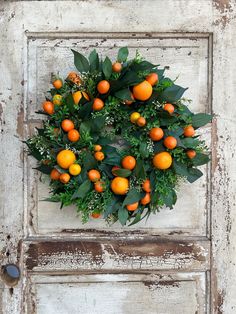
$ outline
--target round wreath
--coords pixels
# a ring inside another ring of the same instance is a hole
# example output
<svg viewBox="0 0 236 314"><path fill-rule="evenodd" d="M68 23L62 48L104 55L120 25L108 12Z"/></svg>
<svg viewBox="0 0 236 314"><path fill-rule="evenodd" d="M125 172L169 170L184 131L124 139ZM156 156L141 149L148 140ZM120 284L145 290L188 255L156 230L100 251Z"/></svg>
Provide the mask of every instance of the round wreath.
<svg viewBox="0 0 236 314"><path fill-rule="evenodd" d="M186 89L176 85L174 81L164 76L164 70L145 60L137 51L134 59L128 60L128 47L121 47L118 52L116 62L112 64L111 60L107 57L102 61L95 49L91 52L88 59L78 52L73 50L75 66L79 73L71 72L64 81L60 77L52 76L53 87L42 106L44 110L36 112L46 115L47 119L43 121L43 127L37 129L37 134L26 141L29 151L39 162L38 170L50 175L51 196L48 200L61 202L61 206L75 204L83 222L87 222L90 217L97 218L101 216L109 222L120 221L121 225L134 224L165 206L172 208L176 201L176 185L182 177L191 183L198 179L203 173L196 167L209 162L209 154L204 141L200 140L194 131L211 121L211 115L203 113L193 114L186 105L190 101L181 97Z"/></svg>

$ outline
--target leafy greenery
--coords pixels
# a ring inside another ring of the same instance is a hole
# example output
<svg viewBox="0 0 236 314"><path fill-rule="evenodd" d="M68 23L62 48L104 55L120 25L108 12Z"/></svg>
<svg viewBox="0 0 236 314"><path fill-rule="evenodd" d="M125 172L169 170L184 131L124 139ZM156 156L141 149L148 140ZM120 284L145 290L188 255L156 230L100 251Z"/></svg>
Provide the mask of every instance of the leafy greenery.
<svg viewBox="0 0 236 314"><path fill-rule="evenodd" d="M120 62L122 66L121 72L117 73L112 71L112 62L107 56L103 61L94 48L87 58L73 49L75 67L78 71L79 83L68 77L60 89L51 88L47 100L53 102L54 95L60 95L62 99L60 104L54 104L54 112L50 114L41 110L36 113L46 115L47 119L42 122L42 127L36 129L37 133L26 141L29 154L38 160L37 170L48 175L55 169L61 174L69 173L68 169L61 168L57 163L57 155L62 150L69 150L75 153L76 159L75 163L81 165L81 172L77 175L71 175L68 183L63 183L59 180L50 180L51 196L46 200L61 203L61 207L74 204L84 224L88 221L92 215L101 215L109 223L119 222L123 225L133 225L153 213L158 212L160 207L166 206L172 209L177 200L176 187L184 179L191 183L201 177L202 173L197 167L206 164L210 159L205 143L197 134L190 137L184 136L184 127L191 125L197 130L211 121L212 116L205 113L192 113L188 107L191 101L182 97L186 88L176 85L174 81L164 75L164 69L144 59L137 50L135 59L128 60L129 51L127 47L121 47L114 62ZM149 73L158 73L158 82L154 84L151 97L145 101L133 99L133 86L143 81ZM170 167L164 170L155 168L152 161L154 156L162 152L169 152L173 161ZM129 188L127 194L117 195L111 190L111 180L117 177L128 178ZM62 127L62 122L65 118L71 120L80 136L78 141L72 142ZM96 190L96 184L89 180L87 172L92 169L97 169L101 175L102 193ZM143 188L143 183L146 179L150 180L151 190L150 195L152 200L144 206L142 200L146 194ZM159 141L153 141L148 134L152 128L162 128L164 135ZM102 80L109 80L110 88L107 94L98 94L97 85ZM137 112L147 121L142 127L135 123L131 123L130 117L133 112ZM126 156L133 156L136 161L135 167L130 169L123 168L122 159ZM169 136L175 137L178 145L172 149L166 147L163 140ZM104 159L100 161L95 158L95 145L101 145ZM101 110L95 111L93 105L95 98L99 98L105 103ZM164 109L165 103L172 103L175 112L170 113ZM127 205L138 202L138 207L132 211L127 210ZM82 93L78 104L75 103L74 95L77 91ZM195 155L192 159L187 153L192 150ZM128 105L128 100L133 102Z"/></svg>

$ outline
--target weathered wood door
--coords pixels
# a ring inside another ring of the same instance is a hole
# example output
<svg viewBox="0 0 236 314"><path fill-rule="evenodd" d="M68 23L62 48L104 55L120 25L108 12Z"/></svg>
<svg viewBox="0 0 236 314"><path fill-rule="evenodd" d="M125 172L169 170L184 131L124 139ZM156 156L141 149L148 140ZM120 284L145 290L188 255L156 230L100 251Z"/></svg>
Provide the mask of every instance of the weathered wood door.
<svg viewBox="0 0 236 314"><path fill-rule="evenodd" d="M1 183L0 230L1 239L0 254L1 266L14 262L19 266L21 273L20 281L11 289L3 279L0 283L0 313L9 314L27 313L31 314L108 313L117 314L146 313L153 314L236 313L235 231L235 185L236 174L235 161L236 138L235 134L236 64L235 58L236 52L236 8L233 0L103 1L9 1L0 3L0 63ZM43 93L49 86L50 73L60 71L63 76L73 67L73 62L70 47L85 53L96 47L99 52L104 52L112 57L115 52L112 47L128 46L133 55L136 49L155 62L167 67L167 74L173 78L179 75L179 84L190 87L185 96L193 99L192 108L196 111L214 112L214 123L203 130L203 134L212 149L212 165L203 169L205 176L191 186L180 186L179 200L174 210L163 209L158 215L132 228L121 228L117 225L107 226L101 221L94 221L82 226L73 208L59 209L58 205L41 201L47 193L47 186L32 169L34 161L27 157L22 140L29 135L40 122L34 112L39 108L44 97Z"/></svg>

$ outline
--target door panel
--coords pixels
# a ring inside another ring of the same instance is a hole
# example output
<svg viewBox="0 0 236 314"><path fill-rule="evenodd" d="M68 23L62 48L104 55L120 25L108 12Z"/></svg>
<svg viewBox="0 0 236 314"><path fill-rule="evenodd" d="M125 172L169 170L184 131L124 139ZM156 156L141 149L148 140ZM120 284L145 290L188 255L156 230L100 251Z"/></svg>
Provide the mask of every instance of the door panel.
<svg viewBox="0 0 236 314"><path fill-rule="evenodd" d="M171 313L174 307L177 313L192 314L204 312L205 295L206 291L205 278L204 274L198 273L182 273L177 275L164 275L160 274L146 275L99 275L99 274L68 277L69 276L38 277L37 275L31 277L31 288L34 292L34 298L31 299L31 308L35 301L38 314L50 313L67 314L71 313L96 314L104 313L113 314L111 313L121 314L125 313L130 314L136 313L140 314L145 313L154 314L158 313L162 314Z"/></svg>
<svg viewBox="0 0 236 314"><path fill-rule="evenodd" d="M15 262L21 269L21 279L15 287L10 287L3 279L0 285L0 313L9 314L30 313L86 313L123 314L147 312L161 314L188 313L221 313L234 314L236 310L235 267L235 218L235 168L234 157L236 153L235 123L236 117L235 103L236 43L236 6L233 0L195 0L97 1L54 1L5 1L0 3L0 145L1 152L0 183L0 254L1 266ZM49 84L50 73L59 71L63 77L73 66L70 47L86 53L95 47L100 52L113 58L116 50L125 44L129 47L133 56L137 47L144 56L166 68L166 72L172 78L179 76L178 83L189 88L185 95L193 100L191 107L196 112L214 112L213 127L206 126L202 132L212 151L212 165L203 169L204 175L199 181L190 186L184 184L180 186L178 203L172 211L165 209L145 222L131 228L121 228L117 225L109 226L100 221L92 221L85 225L81 224L74 209L70 207L59 210L58 205L42 201L48 193L47 182L31 169L35 162L27 156L22 140L26 139L40 123L39 116L34 113L39 108Z"/></svg>
<svg viewBox="0 0 236 314"><path fill-rule="evenodd" d="M211 64L212 60L211 41L211 36L207 34L202 35L181 33L181 34L144 34L125 33L115 34L99 33L73 34L73 38L64 38L63 34L51 35L47 33L37 34L27 32L27 61L26 59L28 77L27 98L29 116L35 121L39 116L33 112L40 109L40 105L45 97L44 92L49 89L50 74L62 69L61 75L65 76L73 66L73 60L70 49L76 49L87 55L95 47L99 53L103 53L114 59L118 47L129 46L131 58L135 55L137 49L152 62L166 68L167 75L174 78L179 76L178 84L190 86L186 94L186 98L191 97L192 101L191 105L193 109L198 112L210 110L211 81ZM205 174L202 179L191 185L183 183L178 194L179 198L175 207L172 211L168 209L162 209L159 214L151 216L148 222L144 221L128 229L141 231L162 234L183 234L205 236L208 232L207 228L210 203L207 195L210 189L210 169L205 166L201 168ZM122 231L118 223L110 227L105 225L103 221L92 221L84 225L76 218L75 206L66 207L59 211L60 204L42 201L48 197L48 191L47 184L41 183L37 173L32 173L33 161L29 161L28 169L31 180L29 186L33 189L28 193L34 196L29 202L29 216L34 218L32 227L36 232L41 234L88 230L88 229ZM211 129L207 126L204 130L205 138L210 138ZM31 133L35 126L31 125ZM209 147L211 140L207 140Z"/></svg>

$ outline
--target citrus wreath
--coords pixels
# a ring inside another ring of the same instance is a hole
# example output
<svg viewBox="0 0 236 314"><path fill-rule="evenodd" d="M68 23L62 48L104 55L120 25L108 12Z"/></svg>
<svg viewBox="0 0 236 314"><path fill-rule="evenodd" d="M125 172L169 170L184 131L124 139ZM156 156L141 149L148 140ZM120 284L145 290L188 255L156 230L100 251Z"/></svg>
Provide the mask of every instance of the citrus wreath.
<svg viewBox="0 0 236 314"><path fill-rule="evenodd" d="M114 63L107 57L103 60L94 49L87 58L73 49L75 67L79 72L70 72L65 80L55 76L52 77L53 88L49 91L41 110L36 113L47 115L42 128L37 128L37 133L26 141L29 153L37 159L39 164L36 169L50 176L51 197L47 200L62 203L60 207L75 204L84 224L92 217L97 218L101 216L109 222L120 221L121 225L134 224L165 206L172 209L176 201L176 187L180 180L184 178L191 183L201 177L203 173L196 167L209 162L209 153L204 141L194 131L211 121L211 115L203 113L194 114L188 108L187 104L190 100L181 98L186 88L176 85L174 81L164 76L164 69L147 61L137 51L134 59L128 60L128 47L121 47Z"/></svg>

